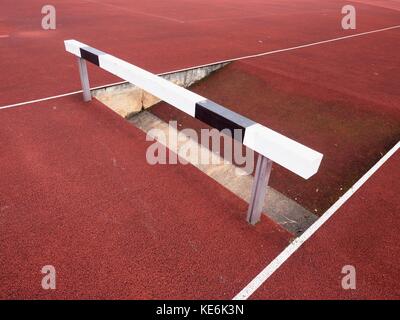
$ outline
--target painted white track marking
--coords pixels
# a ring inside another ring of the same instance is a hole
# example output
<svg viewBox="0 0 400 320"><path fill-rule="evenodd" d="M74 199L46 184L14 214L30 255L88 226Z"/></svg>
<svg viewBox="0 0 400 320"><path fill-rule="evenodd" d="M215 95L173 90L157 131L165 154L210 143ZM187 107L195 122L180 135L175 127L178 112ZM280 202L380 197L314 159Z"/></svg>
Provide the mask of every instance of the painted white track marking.
<svg viewBox="0 0 400 320"><path fill-rule="evenodd" d="M348 199L385 163L400 147L400 141L383 157L363 176L334 204L312 225L299 237L296 239L284 250L269 264L247 285L232 299L235 300L246 300L286 261L290 258L290 256L298 250L302 245L305 242L323 225L327 222Z"/></svg>

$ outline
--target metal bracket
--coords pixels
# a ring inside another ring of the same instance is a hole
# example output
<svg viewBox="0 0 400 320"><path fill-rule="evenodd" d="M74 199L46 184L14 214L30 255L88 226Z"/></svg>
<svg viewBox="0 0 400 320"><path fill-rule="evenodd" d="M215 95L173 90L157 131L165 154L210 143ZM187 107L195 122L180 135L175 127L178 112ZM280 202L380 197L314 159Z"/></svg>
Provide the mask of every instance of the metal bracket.
<svg viewBox="0 0 400 320"><path fill-rule="evenodd" d="M247 219L248 222L253 225L257 223L260 220L265 198L268 183L271 172L272 165L273 161L261 155L259 155L257 163L253 182L252 191L248 212Z"/></svg>
<svg viewBox="0 0 400 320"><path fill-rule="evenodd" d="M87 68L86 60L83 59L78 57L78 63L80 76L83 93L83 99L85 102L90 101L92 97L91 96L89 80Z"/></svg>

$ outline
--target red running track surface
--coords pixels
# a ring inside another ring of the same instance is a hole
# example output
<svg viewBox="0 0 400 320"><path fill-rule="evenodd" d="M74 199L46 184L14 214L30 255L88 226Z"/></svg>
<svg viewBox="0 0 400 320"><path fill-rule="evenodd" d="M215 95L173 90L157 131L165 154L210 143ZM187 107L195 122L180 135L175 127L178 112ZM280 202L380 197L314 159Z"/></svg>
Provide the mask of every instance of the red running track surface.
<svg viewBox="0 0 400 320"><path fill-rule="evenodd" d="M153 72L163 72L236 57L314 42L387 27L400 24L399 11L356 3L358 17L357 30L342 30L341 25L341 9L349 1L287 0L251 0L247 1L229 0L186 1L182 0L144 0L132 2L128 0L83 0L53 1L57 14L57 30L44 31L41 26L43 0L3 0L0 15L0 37L0 48L0 68L3 80L0 84L0 106L61 94L80 89L75 59L64 51L63 40L74 38ZM119 80L90 66L91 86L103 85Z"/></svg>
<svg viewBox="0 0 400 320"><path fill-rule="evenodd" d="M399 233L400 223L399 219L400 205L398 194L400 187L399 171L400 161L400 154L398 150L328 221L279 268L251 298L256 299L400 299L400 286L399 282L400 266L400 237ZM356 290L343 290L341 285L342 277L341 271L344 265L353 265L356 269Z"/></svg>
<svg viewBox="0 0 400 320"><path fill-rule="evenodd" d="M353 0L352 2L358 3L357 2L374 6L382 8L387 8L400 11L400 2L397 0Z"/></svg>
<svg viewBox="0 0 400 320"><path fill-rule="evenodd" d="M80 94L64 98L17 108L2 110L0 120L0 230L0 298L68 298L132 298L136 299L153 298L177 299L184 298L231 298L289 243L291 236L266 218L255 228L245 222L247 204L190 165L149 165L146 160L146 149L152 142L145 141L145 134L98 102L82 103ZM54 265L57 273L57 290L49 291L41 289L41 268L46 265Z"/></svg>

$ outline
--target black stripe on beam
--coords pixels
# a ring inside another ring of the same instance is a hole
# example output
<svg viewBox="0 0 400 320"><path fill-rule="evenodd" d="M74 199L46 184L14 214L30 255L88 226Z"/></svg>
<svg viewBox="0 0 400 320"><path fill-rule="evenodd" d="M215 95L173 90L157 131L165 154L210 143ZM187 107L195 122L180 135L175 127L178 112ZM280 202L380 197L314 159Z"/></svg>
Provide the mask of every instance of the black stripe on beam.
<svg viewBox="0 0 400 320"><path fill-rule="evenodd" d="M234 129L240 129L242 134L241 137L240 142L243 142L246 127L247 127L256 123L224 107L209 100L199 101L201 102L196 103L195 118L203 122L220 131L227 129L231 132L231 137L236 138L234 134Z"/></svg>
<svg viewBox="0 0 400 320"><path fill-rule="evenodd" d="M105 54L105 53L99 50L89 47L82 47L84 48L80 48L80 50L81 58L82 58L98 66L99 66L99 55L101 55Z"/></svg>
<svg viewBox="0 0 400 320"><path fill-rule="evenodd" d="M98 66L99 66L99 60L98 55L97 55L82 48L80 48L80 50L81 58L82 58Z"/></svg>

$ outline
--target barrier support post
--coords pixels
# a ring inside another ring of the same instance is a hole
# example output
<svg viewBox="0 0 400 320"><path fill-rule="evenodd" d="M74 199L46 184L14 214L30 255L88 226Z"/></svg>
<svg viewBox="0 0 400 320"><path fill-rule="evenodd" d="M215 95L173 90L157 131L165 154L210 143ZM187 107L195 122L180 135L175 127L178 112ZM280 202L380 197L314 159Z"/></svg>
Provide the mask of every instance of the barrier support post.
<svg viewBox="0 0 400 320"><path fill-rule="evenodd" d="M272 165L273 161L261 155L259 155L256 167L252 188L252 192L247 215L247 220L250 224L254 225L260 220L265 198L268 183L271 172Z"/></svg>
<svg viewBox="0 0 400 320"><path fill-rule="evenodd" d="M78 63L80 76L83 93L83 100L86 102L90 101L92 97L91 96L89 80L87 67L86 60L78 57Z"/></svg>

